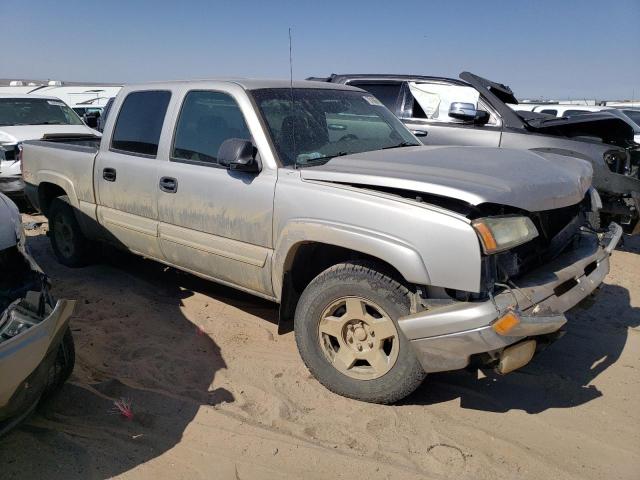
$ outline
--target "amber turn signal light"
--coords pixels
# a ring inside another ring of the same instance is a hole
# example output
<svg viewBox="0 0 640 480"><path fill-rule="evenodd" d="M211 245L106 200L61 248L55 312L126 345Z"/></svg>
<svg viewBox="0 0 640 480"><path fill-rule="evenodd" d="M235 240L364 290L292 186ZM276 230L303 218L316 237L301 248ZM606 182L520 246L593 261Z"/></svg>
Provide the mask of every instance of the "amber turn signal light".
<svg viewBox="0 0 640 480"><path fill-rule="evenodd" d="M520 323L520 317L514 310L510 310L500 317L492 326L495 332L501 335L506 335L516 326Z"/></svg>

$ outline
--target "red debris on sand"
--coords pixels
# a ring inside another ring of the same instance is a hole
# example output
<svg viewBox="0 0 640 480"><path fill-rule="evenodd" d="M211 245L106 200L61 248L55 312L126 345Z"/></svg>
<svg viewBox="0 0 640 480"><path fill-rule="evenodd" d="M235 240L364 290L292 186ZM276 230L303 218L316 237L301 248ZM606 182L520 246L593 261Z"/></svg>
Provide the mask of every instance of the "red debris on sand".
<svg viewBox="0 0 640 480"><path fill-rule="evenodd" d="M118 413L124 417L129 420L133 420L133 413L130 400L122 398L114 401L114 410L113 408L114 413Z"/></svg>

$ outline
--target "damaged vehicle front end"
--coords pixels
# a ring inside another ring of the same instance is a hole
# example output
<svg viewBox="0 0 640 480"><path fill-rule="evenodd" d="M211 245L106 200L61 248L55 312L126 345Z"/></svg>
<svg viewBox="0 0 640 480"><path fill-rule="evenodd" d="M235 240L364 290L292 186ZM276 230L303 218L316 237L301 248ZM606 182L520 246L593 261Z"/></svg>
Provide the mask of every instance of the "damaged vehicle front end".
<svg viewBox="0 0 640 480"><path fill-rule="evenodd" d="M0 193L0 416L0 435L4 434L33 411L41 399L54 392L69 376L73 369L75 357L73 341L68 323L75 306L75 301L65 300L54 301L49 291L50 285L47 277L27 251L24 232L17 207L5 196Z"/></svg>

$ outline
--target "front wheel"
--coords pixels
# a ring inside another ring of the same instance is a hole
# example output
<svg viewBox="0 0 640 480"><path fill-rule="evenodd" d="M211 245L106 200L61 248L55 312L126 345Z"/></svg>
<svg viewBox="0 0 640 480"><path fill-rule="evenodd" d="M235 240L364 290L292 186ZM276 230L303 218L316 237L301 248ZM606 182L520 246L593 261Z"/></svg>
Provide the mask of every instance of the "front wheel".
<svg viewBox="0 0 640 480"><path fill-rule="evenodd" d="M305 289L296 308L294 324L296 340L300 355L312 374L329 390L347 397L374 403L392 403L408 395L418 387L426 375L410 344L397 325L397 319L409 313L410 309L409 291L401 284L386 274L378 270L375 264L360 262L337 264L318 275Z"/></svg>

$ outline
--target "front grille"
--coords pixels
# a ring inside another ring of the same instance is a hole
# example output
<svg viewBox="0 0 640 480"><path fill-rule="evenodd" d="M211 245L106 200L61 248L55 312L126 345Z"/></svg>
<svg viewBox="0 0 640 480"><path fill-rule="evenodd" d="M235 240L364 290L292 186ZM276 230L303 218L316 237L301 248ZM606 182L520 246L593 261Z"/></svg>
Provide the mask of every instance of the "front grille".
<svg viewBox="0 0 640 480"><path fill-rule="evenodd" d="M529 215L538 230L539 236L529 242L497 255L497 268L498 278L503 282L510 279L514 279L542 265L566 250L579 230L581 226L585 224L585 212L588 206L588 199L586 198L582 203L562 208L533 213Z"/></svg>

